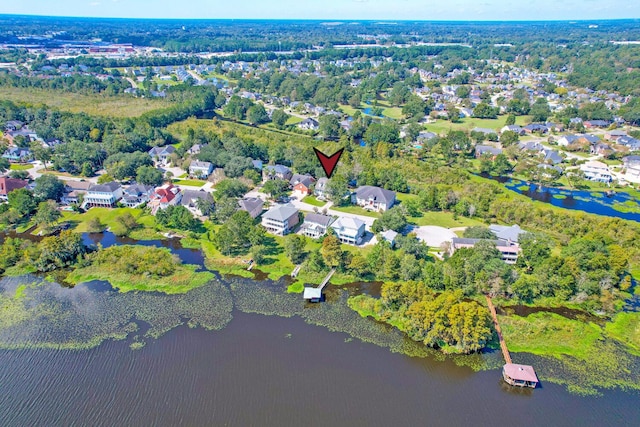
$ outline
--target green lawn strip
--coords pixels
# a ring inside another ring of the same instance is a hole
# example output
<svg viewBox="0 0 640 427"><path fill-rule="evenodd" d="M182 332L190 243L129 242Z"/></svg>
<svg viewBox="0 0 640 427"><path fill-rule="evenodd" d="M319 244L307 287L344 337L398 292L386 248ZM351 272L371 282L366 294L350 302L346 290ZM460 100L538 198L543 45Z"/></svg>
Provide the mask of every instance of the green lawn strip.
<svg viewBox="0 0 640 427"><path fill-rule="evenodd" d="M296 116L294 116L290 115L285 124L286 125L296 125L304 120L303 119L303 118Z"/></svg>
<svg viewBox="0 0 640 427"><path fill-rule="evenodd" d="M602 337L602 329L594 323L586 323L576 320L571 320L557 314L545 312L538 312L525 317L515 316L499 316L499 320L505 340L510 351L515 352L525 352L543 356L559 357L564 354L582 360L587 360L594 349L596 344Z"/></svg>
<svg viewBox="0 0 640 427"><path fill-rule="evenodd" d="M115 220L120 216L126 213L130 213L135 218L142 227L131 232L130 237L140 240L152 240L164 237L155 230L156 225L155 218L141 209L129 208L92 208L83 213L63 211L60 222L69 222L75 225L75 231L80 232L87 232L89 223L93 219L98 218L102 224L110 229L116 234L122 230L122 226Z"/></svg>
<svg viewBox="0 0 640 427"><path fill-rule="evenodd" d="M358 206L343 206L339 207L335 206L332 206L331 209L336 211L354 214L362 215L377 218L381 217L381 213L366 210Z"/></svg>
<svg viewBox="0 0 640 427"><path fill-rule="evenodd" d="M630 348L630 351L635 355L640 356L640 312L623 312L615 315L612 322L608 322L605 327L606 334L611 337L623 343Z"/></svg>
<svg viewBox="0 0 640 427"><path fill-rule="evenodd" d="M188 186L201 187L206 184L206 181L193 179L180 179L172 181L174 184L179 185Z"/></svg>
<svg viewBox="0 0 640 427"><path fill-rule="evenodd" d="M407 217L408 221L419 226L429 226L427 225L438 226L447 228L464 227L487 225L477 219L460 216L454 219L454 214L450 212L430 211L431 212L426 212L420 217Z"/></svg>
<svg viewBox="0 0 640 427"><path fill-rule="evenodd" d="M35 166L32 164L11 164L10 166L10 170L28 170L33 168Z"/></svg>
<svg viewBox="0 0 640 427"><path fill-rule="evenodd" d="M313 196L308 196L304 198L303 198L302 202L318 207L323 207L328 202L324 201L321 201L316 198Z"/></svg>

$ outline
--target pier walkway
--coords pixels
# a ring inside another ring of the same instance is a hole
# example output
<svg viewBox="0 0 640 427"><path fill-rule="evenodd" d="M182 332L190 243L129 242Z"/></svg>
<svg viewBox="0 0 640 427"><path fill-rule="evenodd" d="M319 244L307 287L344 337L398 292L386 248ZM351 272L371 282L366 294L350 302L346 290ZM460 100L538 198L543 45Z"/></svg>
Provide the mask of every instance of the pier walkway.
<svg viewBox="0 0 640 427"><path fill-rule="evenodd" d="M505 341L502 334L500 326L498 322L497 315L495 307L492 302L491 298L487 295L485 295L487 302L493 321L495 330L497 332L501 349L504 359L507 364L511 364L512 362L510 354Z"/></svg>

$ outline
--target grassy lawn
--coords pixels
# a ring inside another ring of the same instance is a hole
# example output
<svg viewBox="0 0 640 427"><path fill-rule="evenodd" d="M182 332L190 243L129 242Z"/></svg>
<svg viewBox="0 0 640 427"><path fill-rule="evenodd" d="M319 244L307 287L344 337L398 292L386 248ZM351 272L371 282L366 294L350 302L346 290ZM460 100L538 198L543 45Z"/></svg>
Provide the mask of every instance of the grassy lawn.
<svg viewBox="0 0 640 427"><path fill-rule="evenodd" d="M302 202L318 207L322 207L328 202L318 200L316 197L312 196L306 196L302 201Z"/></svg>
<svg viewBox="0 0 640 427"><path fill-rule="evenodd" d="M155 230L155 218L143 210L131 208L116 208L112 209L106 208L92 208L83 213L63 211L60 222L69 222L75 225L75 231L80 232L87 232L89 222L95 218L99 219L101 223L117 234L123 228L116 220L117 217L122 215L127 212L134 216L142 227L138 230L134 230L129 236L139 240L152 240L164 237Z"/></svg>
<svg viewBox="0 0 640 427"><path fill-rule="evenodd" d="M350 116L353 116L357 110L357 109L352 107L349 105L343 105L341 104L339 108L341 111Z"/></svg>
<svg viewBox="0 0 640 427"><path fill-rule="evenodd" d="M583 360L588 358L590 351L597 341L602 338L602 331L597 325L576 320L571 320L553 313L539 312L526 317L514 316L499 316L499 321L509 350L515 352L526 352L538 355L559 357L561 355L568 355Z"/></svg>
<svg viewBox="0 0 640 427"><path fill-rule="evenodd" d="M402 110L400 107L391 107L387 108L384 108L382 114L387 117L393 119L398 120L402 118L403 117Z"/></svg>
<svg viewBox="0 0 640 427"><path fill-rule="evenodd" d="M614 317L613 322L607 323L605 328L607 335L625 344L632 349L633 354L640 356L640 312L625 312L623 313L619 313Z"/></svg>
<svg viewBox="0 0 640 427"><path fill-rule="evenodd" d="M193 179L180 179L176 180L173 180L173 183L177 185L200 187L201 187L206 184L206 181Z"/></svg>
<svg viewBox="0 0 640 427"><path fill-rule="evenodd" d="M466 227L472 226L485 225L477 219L460 216L455 220L453 213L447 212L425 212L422 217L408 217L408 221L419 226L425 226L429 225L445 227L445 228Z"/></svg>
<svg viewBox="0 0 640 427"><path fill-rule="evenodd" d="M381 214L377 212L372 212L364 209L358 206L351 205L347 206L340 207L332 206L331 209L337 211L354 214L362 215L377 218L381 217Z"/></svg>
<svg viewBox="0 0 640 427"><path fill-rule="evenodd" d="M35 88L18 88L2 86L0 90L0 98L18 103L23 103L35 105L42 104L74 113L84 112L90 115L113 117L137 117L148 111L164 108L170 105L168 101L156 99L138 98L127 96L104 96L99 94L91 95Z"/></svg>
<svg viewBox="0 0 640 427"><path fill-rule="evenodd" d="M10 166L10 170L28 170L33 168L35 166L31 164L11 164Z"/></svg>
<svg viewBox="0 0 640 427"><path fill-rule="evenodd" d="M286 125L295 125L303 121L303 120L301 117L295 116L290 115L288 119L285 124Z"/></svg>
<svg viewBox="0 0 640 427"><path fill-rule="evenodd" d="M437 134L446 134L450 130L460 130L469 131L476 127L486 128L496 130L496 134L505 125L507 116L504 115L494 119L464 118L458 123L452 123L446 120L440 119L435 123L425 125L428 130ZM530 116L518 116L516 119L516 125L525 125L530 120Z"/></svg>

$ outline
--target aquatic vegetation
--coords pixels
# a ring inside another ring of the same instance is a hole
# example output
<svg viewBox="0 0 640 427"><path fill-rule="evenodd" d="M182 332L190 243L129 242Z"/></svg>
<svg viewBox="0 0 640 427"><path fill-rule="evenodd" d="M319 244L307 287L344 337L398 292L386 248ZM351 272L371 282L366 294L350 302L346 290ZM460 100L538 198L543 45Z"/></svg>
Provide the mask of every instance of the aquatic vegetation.
<svg viewBox="0 0 640 427"><path fill-rule="evenodd" d="M118 288L121 292L138 291L155 291L169 294L184 293L201 286L213 279L214 275L210 272L197 272L197 266L180 263L179 259L167 248L147 247L131 245L108 247L90 255L90 266L75 269L66 279L70 283L76 284L93 280L105 280L110 282L113 287Z"/></svg>
<svg viewBox="0 0 640 427"><path fill-rule="evenodd" d="M125 339L133 333L139 334L136 342L150 338L157 338L172 329L187 322L191 326L209 329L221 329L230 321L233 304L229 290L218 281L214 281L185 294L167 295L159 293L139 292L120 293L110 288L103 290L104 284L81 284L71 288L66 288L54 283L47 282L33 276L25 276L18 278L3 278L0 282L0 348L30 348L85 349L95 347L104 341Z"/></svg>
<svg viewBox="0 0 640 427"><path fill-rule="evenodd" d="M640 312L623 312L618 314L614 317L612 322L606 324L605 329L607 334L625 344L631 348L633 353L640 357Z"/></svg>

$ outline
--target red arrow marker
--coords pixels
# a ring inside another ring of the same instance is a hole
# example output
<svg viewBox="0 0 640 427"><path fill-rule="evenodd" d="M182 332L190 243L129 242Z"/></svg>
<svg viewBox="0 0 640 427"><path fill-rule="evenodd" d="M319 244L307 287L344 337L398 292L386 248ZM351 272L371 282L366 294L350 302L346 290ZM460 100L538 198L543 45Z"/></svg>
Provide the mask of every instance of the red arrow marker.
<svg viewBox="0 0 640 427"><path fill-rule="evenodd" d="M314 148L315 153L322 166L327 178L331 178L337 164L344 150L344 147L329 157L317 149Z"/></svg>

